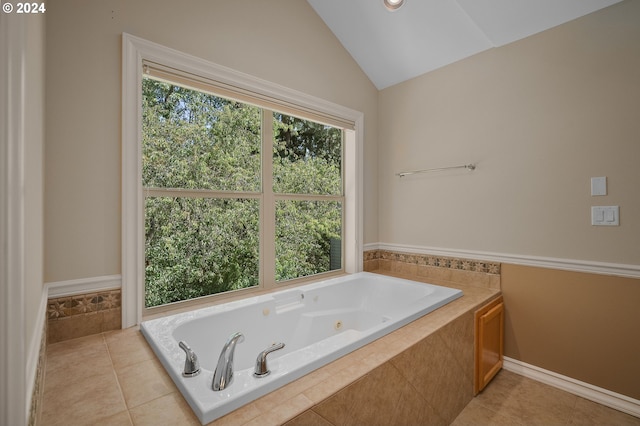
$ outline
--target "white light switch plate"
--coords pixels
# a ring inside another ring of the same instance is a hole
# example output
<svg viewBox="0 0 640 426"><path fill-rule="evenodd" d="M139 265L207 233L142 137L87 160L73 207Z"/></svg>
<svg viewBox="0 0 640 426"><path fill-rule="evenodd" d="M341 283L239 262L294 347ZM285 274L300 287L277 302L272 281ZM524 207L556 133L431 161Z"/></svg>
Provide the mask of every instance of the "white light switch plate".
<svg viewBox="0 0 640 426"><path fill-rule="evenodd" d="M619 206L591 206L591 224L595 226L619 226Z"/></svg>
<svg viewBox="0 0 640 426"><path fill-rule="evenodd" d="M604 177L591 177L591 196L600 196L607 195L607 180L606 176Z"/></svg>

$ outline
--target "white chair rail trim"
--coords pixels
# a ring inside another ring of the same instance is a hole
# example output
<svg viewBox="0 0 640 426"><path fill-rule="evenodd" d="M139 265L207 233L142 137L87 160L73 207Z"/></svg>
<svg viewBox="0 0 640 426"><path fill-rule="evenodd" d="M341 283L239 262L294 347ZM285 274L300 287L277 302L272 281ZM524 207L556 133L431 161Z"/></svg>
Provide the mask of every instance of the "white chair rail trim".
<svg viewBox="0 0 640 426"><path fill-rule="evenodd" d="M48 298L55 298L59 297L70 296L120 288L122 287L122 280L121 275L111 275L107 276L103 276L55 282L47 283L46 286L48 289Z"/></svg>
<svg viewBox="0 0 640 426"><path fill-rule="evenodd" d="M377 250L384 250L407 253L432 255L459 258L465 258L495 262L562 270L634 278L640 278L640 265L634 265L570 259L499 253L419 246L383 243L364 244L364 251Z"/></svg>

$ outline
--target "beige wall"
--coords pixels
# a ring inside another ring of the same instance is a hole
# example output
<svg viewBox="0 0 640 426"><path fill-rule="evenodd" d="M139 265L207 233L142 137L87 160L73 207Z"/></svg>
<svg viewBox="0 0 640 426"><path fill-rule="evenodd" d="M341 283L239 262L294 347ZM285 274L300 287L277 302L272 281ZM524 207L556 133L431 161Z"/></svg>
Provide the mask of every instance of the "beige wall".
<svg viewBox="0 0 640 426"><path fill-rule="evenodd" d="M365 224L365 242L377 242L376 134L377 91L306 1L294 0L235 0L231 2L208 0L165 1L149 0L118 0L88 1L57 0L47 5L47 100L46 201L45 280L49 282L114 274L120 274L120 191L121 42L121 33L125 32L211 61L365 113Z"/></svg>
<svg viewBox="0 0 640 426"><path fill-rule="evenodd" d="M379 238L384 243L634 265L640 265L640 169L637 165L640 149L640 1L626 1L507 46L487 51L379 92ZM501 282L506 305L505 355L639 400L640 318L640 279L503 265ZM620 205L620 227L591 227L590 218L591 205ZM462 164L476 162L478 170L444 172L400 178L393 174L400 171ZM608 176L608 196L590 197L590 177Z"/></svg>
<svg viewBox="0 0 640 426"><path fill-rule="evenodd" d="M502 264L501 282L505 303L505 355L524 362L640 400L640 387L637 382L640 377L640 310L637 305L640 300L640 281L635 279Z"/></svg>
<svg viewBox="0 0 640 426"><path fill-rule="evenodd" d="M640 77L640 1L627 1L509 45L490 50L379 92L379 236L381 242L412 245L639 265L640 253L640 198L637 187L640 177ZM591 205L620 205L620 227L591 227L590 220ZM444 172L400 178L394 172L477 162L477 171ZM607 176L609 196L590 197L590 177Z"/></svg>

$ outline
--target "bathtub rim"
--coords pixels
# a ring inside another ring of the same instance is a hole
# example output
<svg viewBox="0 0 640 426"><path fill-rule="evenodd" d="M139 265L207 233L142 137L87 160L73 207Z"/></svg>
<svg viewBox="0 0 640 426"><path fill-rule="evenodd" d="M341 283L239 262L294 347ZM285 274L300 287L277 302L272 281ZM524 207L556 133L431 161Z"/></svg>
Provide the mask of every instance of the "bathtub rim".
<svg viewBox="0 0 640 426"><path fill-rule="evenodd" d="M456 296L445 302L437 303L425 313L413 314L392 324L391 330L377 331L373 337L366 336L367 341L341 348L333 359L325 362L310 364L298 369L293 379L286 377L279 377L275 380L271 380L260 387L261 396L252 397L250 401L239 399L227 404L222 414L217 414L213 419L209 419L204 411L209 410L204 408L195 400L191 400L185 396L190 393L185 386L186 381L180 379L179 371L176 371L176 366L157 353L153 345L149 343L152 348L155 357L162 363L164 368L181 392L183 397L203 424L207 424L230 413L243 406L248 405L291 383L301 380L310 373L319 370L348 356L368 346L429 315L464 297L465 290L457 286L437 284L431 281L418 280L413 277L406 277L389 274L379 274L372 272L360 272L352 274L344 274L356 278L360 276L376 278L384 277L398 280L431 285L463 291ZM331 277L333 278L305 284L311 286L320 285L327 281L330 282L345 277ZM232 302L232 305L236 304L241 305L243 301L255 299L259 296L252 295ZM294 286L278 290L285 291L295 290ZM140 328L146 340L148 340L143 327ZM209 305L198 310L206 310ZM195 311L190 309L185 312ZM165 317L169 315L161 315Z"/></svg>
<svg viewBox="0 0 640 426"><path fill-rule="evenodd" d="M181 301L173 302L148 308L142 307L142 322L176 314L186 312L236 301L268 294L284 290L303 286L320 281L329 280L347 276L362 272L374 273L370 271L361 271L350 273L339 270L324 272L310 276L301 277L278 283L262 288L258 286L228 291Z"/></svg>

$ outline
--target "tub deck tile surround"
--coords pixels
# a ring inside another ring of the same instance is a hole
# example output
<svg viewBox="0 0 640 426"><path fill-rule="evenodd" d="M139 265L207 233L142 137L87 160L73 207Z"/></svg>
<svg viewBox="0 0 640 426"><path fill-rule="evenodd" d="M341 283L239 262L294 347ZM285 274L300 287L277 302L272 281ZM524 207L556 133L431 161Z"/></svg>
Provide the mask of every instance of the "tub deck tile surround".
<svg viewBox="0 0 640 426"><path fill-rule="evenodd" d="M464 260L377 251L365 253L365 269L373 272L462 289L464 296L413 322L211 423L215 425L278 425L290 422L290 426L320 419L326 422L328 418L318 413L334 412L335 407L350 406L365 394L375 399L358 401L362 423L371 418L380 418L373 409L382 405L377 402L381 381L391 375L402 397L394 407L394 418L403 423L412 423L409 414L417 416L413 420L435 424L449 424L472 397L473 339L471 312L484 303L499 294L500 265ZM120 310L120 292L115 291L108 294L78 295L71 297L50 300L48 306L49 325L64 327L64 320L75 320L69 330L55 334L49 333L42 424L104 424L200 424L158 361L137 327L125 330L108 331L114 324L105 324L105 318L94 318L99 311ZM406 359L432 357L432 344L438 347L437 356L429 365L437 371L449 371L449 375L438 375L436 383L440 392L420 388L408 370ZM64 377L81 361L94 367L86 374L73 371L73 375L82 379L65 381ZM60 402L82 407L77 417L66 409L62 414ZM90 389L92 385L105 395L104 401ZM72 340L60 341L74 337L74 333L89 336ZM349 419L335 417L334 424L341 424ZM445 395L459 395L440 401ZM68 394L69 400L59 400Z"/></svg>
<svg viewBox="0 0 640 426"><path fill-rule="evenodd" d="M138 328L113 331L48 345L42 424L50 425L115 424L199 424L197 419L156 359ZM439 347L449 355L453 349L446 346L460 332L460 325L448 325L452 319L468 312L499 293L497 290L461 285L464 296L416 321L269 394L211 423L213 425L278 425L290 422L292 426L302 419L327 419L318 412L333 411L332 406L350 405L353 398L362 397L361 389L370 389L364 394L373 395L378 383L391 373L403 397L396 408L397 419L404 419L411 413L445 423L453 420L450 413L436 411L430 403L425 406L425 397L403 375L403 364L397 356L414 345L420 351L418 343L428 335L437 332ZM453 356L449 356L455 367L457 376L452 382L455 386L468 375ZM371 417L368 409L381 404L361 399L363 420ZM462 402L444 402L455 408ZM462 399L471 399L471 381L468 382L469 396Z"/></svg>

